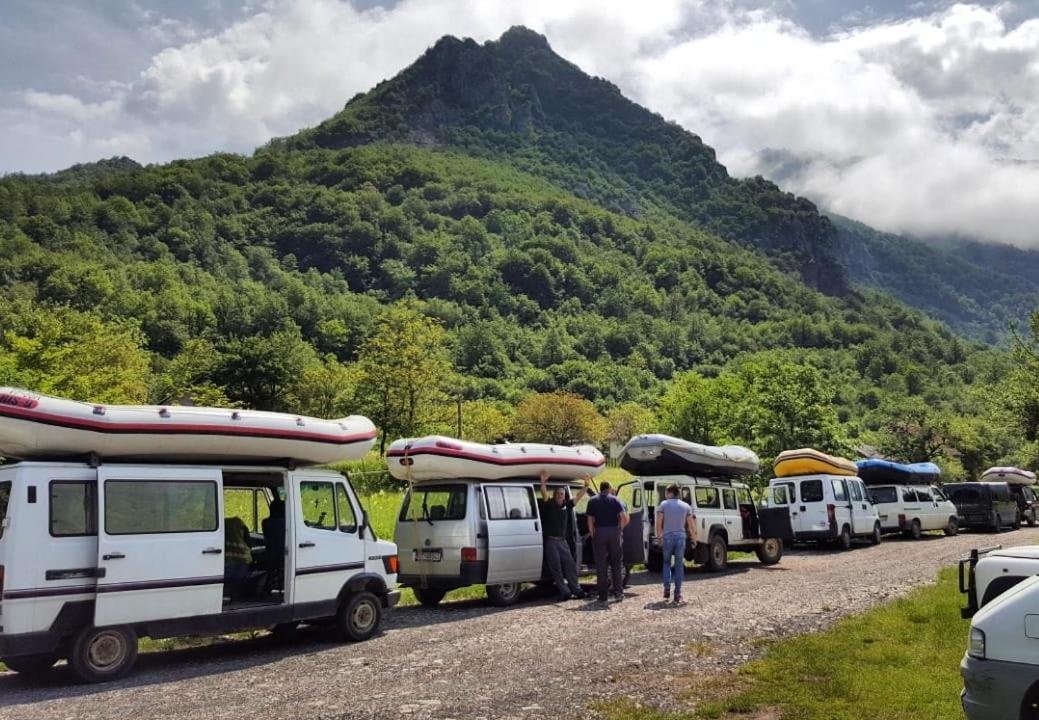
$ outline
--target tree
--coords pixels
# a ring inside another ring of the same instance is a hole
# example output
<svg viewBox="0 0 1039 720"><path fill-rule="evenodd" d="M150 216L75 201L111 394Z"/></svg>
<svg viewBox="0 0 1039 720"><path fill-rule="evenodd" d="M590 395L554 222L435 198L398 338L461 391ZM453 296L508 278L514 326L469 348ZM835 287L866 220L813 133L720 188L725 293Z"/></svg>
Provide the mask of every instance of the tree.
<svg viewBox="0 0 1039 720"><path fill-rule="evenodd" d="M874 444L881 453L897 461L911 463L935 461L950 448L951 422L949 415L943 411L930 407L922 398L910 397L886 407L882 415L883 419L879 430L874 436Z"/></svg>
<svg viewBox="0 0 1039 720"><path fill-rule="evenodd" d="M420 314L415 303L406 302L387 307L375 322L371 333L362 346L359 355L358 397L362 408L381 430L380 452L384 451L387 437L409 437L422 434L444 416L448 409L448 389L452 383L453 370L445 339L445 331L438 321Z"/></svg>
<svg viewBox="0 0 1039 720"><path fill-rule="evenodd" d="M659 413L662 428L666 433L692 441L710 445L716 445L732 440L732 434L738 418L740 398L740 381L737 377L727 374L714 378L706 378L694 372L688 372L677 377L661 400Z"/></svg>
<svg viewBox="0 0 1039 720"><path fill-rule="evenodd" d="M606 415L606 424L607 430L606 439L611 443L620 445L624 443L634 436L656 430L657 419L654 413L650 410L637 403L629 402L617 406Z"/></svg>
<svg viewBox="0 0 1039 720"><path fill-rule="evenodd" d="M509 435L513 420L513 409L507 405L487 400L477 400L464 403L462 409L462 439L485 443L497 442Z"/></svg>
<svg viewBox="0 0 1039 720"><path fill-rule="evenodd" d="M290 411L292 391L307 367L316 362L316 355L311 345L303 341L297 327L277 331L269 335L255 335L228 340L220 349L220 360L214 374L216 382L226 388L229 398L254 409L280 411Z"/></svg>
<svg viewBox="0 0 1039 720"><path fill-rule="evenodd" d="M537 442L562 445L570 445L583 442L599 444L606 435L606 423L591 402L571 393L556 392L529 395L517 407L513 427L514 441Z"/></svg>
<svg viewBox="0 0 1039 720"><path fill-rule="evenodd" d="M293 405L300 413L320 418L336 419L357 412L357 391L361 376L361 369L355 365L340 364L331 353L321 361L305 368L293 391Z"/></svg>

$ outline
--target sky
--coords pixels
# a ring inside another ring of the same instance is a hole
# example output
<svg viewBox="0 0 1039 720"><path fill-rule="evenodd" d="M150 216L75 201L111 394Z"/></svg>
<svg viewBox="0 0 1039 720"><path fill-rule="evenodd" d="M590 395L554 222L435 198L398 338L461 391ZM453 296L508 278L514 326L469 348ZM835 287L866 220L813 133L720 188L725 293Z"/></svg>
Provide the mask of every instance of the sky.
<svg viewBox="0 0 1039 720"><path fill-rule="evenodd" d="M43 172L122 154L146 164L224 151L248 153L268 140L315 124L342 108L349 98L401 70L444 34L492 40L517 23L546 34L554 49L592 74L608 78L631 98L700 135L735 176L762 174L836 212L884 230L933 237L964 236L1039 248L1039 0L970 3L810 0L343 0L0 0L0 172Z"/></svg>

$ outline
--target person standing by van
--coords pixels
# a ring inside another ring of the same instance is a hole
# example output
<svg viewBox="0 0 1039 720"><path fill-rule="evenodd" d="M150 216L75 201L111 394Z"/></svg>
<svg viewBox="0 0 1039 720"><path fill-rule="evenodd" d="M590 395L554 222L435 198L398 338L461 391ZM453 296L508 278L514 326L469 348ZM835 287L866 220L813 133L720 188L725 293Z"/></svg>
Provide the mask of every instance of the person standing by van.
<svg viewBox="0 0 1039 720"><path fill-rule="evenodd" d="M593 541L593 547L596 563L598 600L605 603L612 586L612 595L617 602L623 600L623 560L621 544L621 533L627 518L623 505L611 492L611 484L604 480L600 485L600 493L590 500L586 509L589 531ZM610 576L612 571L612 584Z"/></svg>
<svg viewBox="0 0 1039 720"><path fill-rule="evenodd" d="M582 499L591 483L590 477L585 479L585 486L573 499L567 499L564 487L556 487L550 495L547 485L549 474L543 470L540 475L541 497L541 516L543 528L545 561L558 592L560 600L568 600L572 597L582 598L586 595L579 585L576 564L568 541L570 522L575 504Z"/></svg>
<svg viewBox="0 0 1039 720"><path fill-rule="evenodd" d="M684 577L684 568L687 533L690 541L695 542L696 528L691 506L679 498L679 488L677 484L673 484L666 488L666 500L659 505L655 511L656 525L656 537L662 540L663 570L663 598L666 602L670 597L671 583L673 578L675 588L674 603L682 603L681 587ZM672 557L675 565L672 571Z"/></svg>

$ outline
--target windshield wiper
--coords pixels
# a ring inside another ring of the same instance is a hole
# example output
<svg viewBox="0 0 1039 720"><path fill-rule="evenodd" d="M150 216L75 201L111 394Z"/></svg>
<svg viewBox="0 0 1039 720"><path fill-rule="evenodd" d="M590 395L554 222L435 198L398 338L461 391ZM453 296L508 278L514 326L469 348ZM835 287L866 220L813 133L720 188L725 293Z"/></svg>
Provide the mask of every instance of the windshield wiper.
<svg viewBox="0 0 1039 720"><path fill-rule="evenodd" d="M434 524L431 518L430 519L427 503L424 497L422 505L422 519L423 519L432 526Z"/></svg>

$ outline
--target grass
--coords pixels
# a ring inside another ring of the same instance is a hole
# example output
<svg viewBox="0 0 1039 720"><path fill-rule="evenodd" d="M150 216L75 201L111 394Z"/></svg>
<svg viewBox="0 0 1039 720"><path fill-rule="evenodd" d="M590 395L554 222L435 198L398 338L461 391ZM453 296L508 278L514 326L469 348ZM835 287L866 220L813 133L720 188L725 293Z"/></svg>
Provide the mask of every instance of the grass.
<svg viewBox="0 0 1039 720"><path fill-rule="evenodd" d="M867 717L888 720L951 720L961 718L959 663L965 649L969 622L958 615L961 601L953 568L940 572L937 584L917 589L907 597L844 620L826 632L797 637L769 644L765 656L744 666L731 680L720 678L721 693L710 696L701 682L701 693L691 692L692 708L687 713L663 714L626 704L605 712L611 720L674 720L700 718L778 718L782 720L859 720ZM701 657L695 645L689 647L692 654Z"/></svg>

